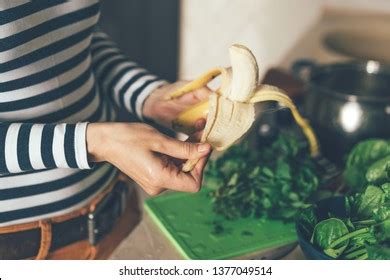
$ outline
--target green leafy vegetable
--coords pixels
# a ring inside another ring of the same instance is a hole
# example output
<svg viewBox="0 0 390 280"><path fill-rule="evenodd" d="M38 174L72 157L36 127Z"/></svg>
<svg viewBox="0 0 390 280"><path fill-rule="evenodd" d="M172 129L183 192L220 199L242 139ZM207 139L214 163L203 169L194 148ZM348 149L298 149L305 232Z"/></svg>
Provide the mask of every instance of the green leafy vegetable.
<svg viewBox="0 0 390 280"><path fill-rule="evenodd" d="M310 238L314 229L314 228L318 222L318 220L315 213L315 207L316 206L312 205L311 206L304 208L298 213L297 218L297 219L300 223L301 228L303 231L304 235L308 238Z"/></svg>
<svg viewBox="0 0 390 280"><path fill-rule="evenodd" d="M366 247L367 253L367 259L372 260L390 260L390 247L384 247L377 245L373 246L368 246Z"/></svg>
<svg viewBox="0 0 390 280"><path fill-rule="evenodd" d="M375 237L370 231L364 230L365 232L356 235L350 239L348 247L347 247L343 253L343 257L346 259L352 259L355 257L363 255L367 251L362 252L361 250L365 250L365 246L368 245L377 244L377 239L376 241ZM358 253L356 252L360 252L360 254Z"/></svg>
<svg viewBox="0 0 390 280"><path fill-rule="evenodd" d="M367 254L367 258L371 260L390 260L390 219L389 217L381 223L371 228L371 231L378 243L372 243L366 246Z"/></svg>
<svg viewBox="0 0 390 280"><path fill-rule="evenodd" d="M390 219L390 199L387 198L385 203L384 203L380 205L375 209L373 211L373 219L377 222L381 222Z"/></svg>
<svg viewBox="0 0 390 280"><path fill-rule="evenodd" d="M390 182L386 182L388 183L384 183L381 187L381 188L385 194L385 199L390 199Z"/></svg>
<svg viewBox="0 0 390 280"><path fill-rule="evenodd" d="M371 232L380 243L387 244L389 247L390 245L390 218L379 223L371 228Z"/></svg>
<svg viewBox="0 0 390 280"><path fill-rule="evenodd" d="M359 193L352 197L350 197L351 213L352 217L356 219L367 219L372 218L373 214L374 214L374 210L384 203L385 199L385 195L382 189L373 185L369 185L363 193Z"/></svg>
<svg viewBox="0 0 390 280"><path fill-rule="evenodd" d="M366 180L370 183L374 183L378 184L383 183L387 181L390 181L390 156L387 156L377 161L371 165L368 169L366 173Z"/></svg>
<svg viewBox="0 0 390 280"><path fill-rule="evenodd" d="M346 169L344 174L344 178L348 186L352 188L355 191L361 191L367 183L366 177L366 173L372 164L381 159L385 157L390 155L390 141L381 139L371 139L360 142L352 149L347 159L346 165Z"/></svg>
<svg viewBox="0 0 390 280"><path fill-rule="evenodd" d="M251 148L248 143L234 146L217 159L209 164L205 178L205 186L212 189L213 207L215 212L222 215L228 219L236 219L242 217L269 217L287 220L292 220L299 210L307 206L307 200L316 190L319 183L314 162L309 154L305 143L301 143L295 138L288 135L280 135L272 145L258 149Z"/></svg>
<svg viewBox="0 0 390 280"><path fill-rule="evenodd" d="M348 157L344 178L346 182L356 193L345 197L346 216L336 218L331 212L326 217L311 216L317 212L304 209L299 213L297 222L299 227L306 236L312 236L311 242L329 256L342 259L390 259L390 140L373 139L360 142L351 152ZM313 228L313 220L317 223ZM314 206L306 209L315 209Z"/></svg>
<svg viewBox="0 0 390 280"><path fill-rule="evenodd" d="M341 255L349 243L349 240L347 239L340 243L338 247L330 246L341 237L349 233L347 226L340 219L334 218L329 218L331 219L324 220L320 222L315 226L312 238L312 243L321 249L328 255L334 258L336 258Z"/></svg>
<svg viewBox="0 0 390 280"><path fill-rule="evenodd" d="M317 211L310 211L307 209L315 209L314 206L301 211L297 221L302 231L308 236L312 234L311 242L329 256L333 258L352 259L380 259L389 258L390 242L390 199L386 192L388 191L388 184L381 188L369 185L363 193L359 193L345 198L345 204L347 211L348 217L338 218L328 214L329 218L321 220L316 216L312 217ZM313 221L317 221L317 223L311 232Z"/></svg>

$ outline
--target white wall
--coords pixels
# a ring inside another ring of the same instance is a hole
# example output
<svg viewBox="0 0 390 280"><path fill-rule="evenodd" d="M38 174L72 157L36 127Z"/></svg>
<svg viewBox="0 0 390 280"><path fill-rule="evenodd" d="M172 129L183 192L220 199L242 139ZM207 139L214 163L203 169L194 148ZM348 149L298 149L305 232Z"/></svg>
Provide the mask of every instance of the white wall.
<svg viewBox="0 0 390 280"><path fill-rule="evenodd" d="M260 70L264 71L270 66L279 62L283 55L307 29L320 13L320 0L182 0L181 23L181 29L180 78L190 79L195 77L211 67L229 65L228 48L232 43L240 43L248 46L253 51L259 62Z"/></svg>
<svg viewBox="0 0 390 280"><path fill-rule="evenodd" d="M324 6L335 8L360 9L385 12L390 12L390 0L181 0L181 31L179 76L183 79L193 79L203 72L212 67L229 65L227 48L234 43L240 43L248 46L254 53L258 60L261 73L263 73L271 66L280 64L286 54L319 17Z"/></svg>

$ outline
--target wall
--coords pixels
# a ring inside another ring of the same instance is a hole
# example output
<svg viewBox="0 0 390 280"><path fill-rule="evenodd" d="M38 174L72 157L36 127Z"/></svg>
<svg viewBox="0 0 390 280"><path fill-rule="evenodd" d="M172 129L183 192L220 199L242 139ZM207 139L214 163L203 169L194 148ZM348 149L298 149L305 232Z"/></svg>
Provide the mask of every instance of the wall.
<svg viewBox="0 0 390 280"><path fill-rule="evenodd" d="M390 0L181 0L181 16L179 77L185 79L192 79L211 67L229 65L229 60L227 50L232 43L243 43L252 49L259 62L260 70L264 73L270 66L282 64L289 50L294 46L319 18L324 7L342 9L354 9L370 11L390 12Z"/></svg>
<svg viewBox="0 0 390 280"><path fill-rule="evenodd" d="M190 79L195 77L209 68L219 65L222 66L229 65L227 48L234 43L240 43L250 47L258 59L261 72L273 65L278 63L289 49L318 17L320 12L321 0L297 0L291 1L279 0L181 0L181 17L179 73L180 78Z"/></svg>

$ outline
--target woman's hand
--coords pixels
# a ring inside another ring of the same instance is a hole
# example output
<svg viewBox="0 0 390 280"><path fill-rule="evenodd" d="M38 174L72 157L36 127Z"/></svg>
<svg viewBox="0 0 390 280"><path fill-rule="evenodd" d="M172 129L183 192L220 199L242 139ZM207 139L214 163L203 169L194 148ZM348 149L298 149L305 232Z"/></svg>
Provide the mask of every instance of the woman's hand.
<svg viewBox="0 0 390 280"><path fill-rule="evenodd" d="M186 94L178 98L171 100L164 100L164 98L167 94L171 93L184 86L188 81L179 81L172 84L165 85L157 89L146 99L143 110L143 115L148 118L152 119L156 122L165 126L166 127L171 128L172 121L177 118L180 113L192 106L204 100L208 99L209 95L212 92L207 87L203 87ZM195 126L203 128L205 120L199 119Z"/></svg>
<svg viewBox="0 0 390 280"><path fill-rule="evenodd" d="M209 144L196 144L188 142L184 142L171 138L160 133L155 129L145 124L133 123L90 123L87 128L87 148L91 160L96 162L107 161L113 164L123 172L134 180L150 195L156 195L167 189L169 189L186 192L197 192L201 187L203 172L211 148ZM191 173L185 173L181 171L181 166L182 162L188 159L196 159L201 157L201 159Z"/></svg>

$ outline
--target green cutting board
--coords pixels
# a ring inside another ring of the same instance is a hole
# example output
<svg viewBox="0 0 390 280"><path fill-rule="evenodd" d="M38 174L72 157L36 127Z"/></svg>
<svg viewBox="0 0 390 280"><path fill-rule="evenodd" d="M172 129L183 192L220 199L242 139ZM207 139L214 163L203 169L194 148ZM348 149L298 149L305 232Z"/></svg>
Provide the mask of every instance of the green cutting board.
<svg viewBox="0 0 390 280"><path fill-rule="evenodd" d="M297 240L294 224L276 220L272 220L248 218L231 221L224 219L213 212L211 199L208 195L208 191L202 191L196 194L172 193L152 198L145 201L145 208L147 212L176 248L186 259L230 259L292 244ZM216 234L215 229L214 221L218 221L223 225L224 231Z"/></svg>

